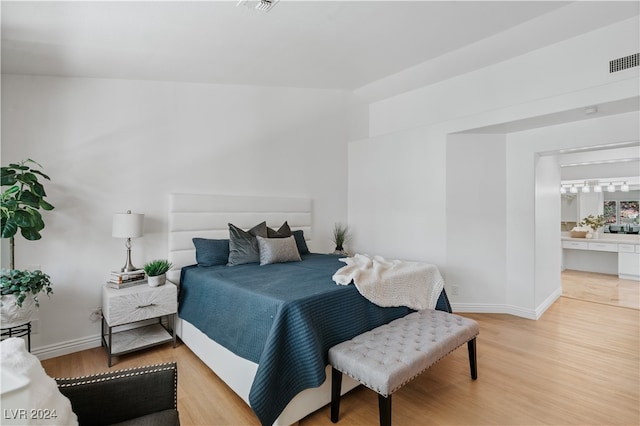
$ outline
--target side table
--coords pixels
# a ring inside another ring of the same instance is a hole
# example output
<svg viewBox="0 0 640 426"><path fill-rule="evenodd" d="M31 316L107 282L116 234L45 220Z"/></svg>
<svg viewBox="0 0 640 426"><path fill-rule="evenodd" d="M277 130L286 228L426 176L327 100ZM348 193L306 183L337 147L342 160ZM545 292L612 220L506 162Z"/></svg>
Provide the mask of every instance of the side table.
<svg viewBox="0 0 640 426"><path fill-rule="evenodd" d="M122 289L114 289L104 285L102 293L102 345L106 348L108 356L108 367L112 366L112 357L172 341L174 349L176 344L175 323L175 317L177 313L177 287L168 281L166 284L158 287L151 287L146 284L142 284ZM153 319L158 319L155 323L133 328L130 324ZM166 317L167 327L161 321Z"/></svg>
<svg viewBox="0 0 640 426"><path fill-rule="evenodd" d="M31 349L31 323L30 321L26 323L12 327L4 328L0 328L0 341L10 337L20 337L27 336L27 348L30 353Z"/></svg>

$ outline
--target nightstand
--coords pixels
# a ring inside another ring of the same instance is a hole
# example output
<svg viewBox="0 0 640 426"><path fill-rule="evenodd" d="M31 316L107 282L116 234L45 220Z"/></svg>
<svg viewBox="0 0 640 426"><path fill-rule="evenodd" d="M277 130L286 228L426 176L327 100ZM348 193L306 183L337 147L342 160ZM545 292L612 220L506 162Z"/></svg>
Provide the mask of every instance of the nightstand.
<svg viewBox="0 0 640 426"><path fill-rule="evenodd" d="M104 286L102 293L102 345L106 348L108 355L108 367L112 366L112 357L172 341L174 349L176 344L175 323L175 318L177 314L177 287L168 281L166 284L158 287L151 287L145 284L138 285L122 289L115 289ZM158 321L142 326L135 327L131 324L154 319ZM165 316L167 325L162 324Z"/></svg>

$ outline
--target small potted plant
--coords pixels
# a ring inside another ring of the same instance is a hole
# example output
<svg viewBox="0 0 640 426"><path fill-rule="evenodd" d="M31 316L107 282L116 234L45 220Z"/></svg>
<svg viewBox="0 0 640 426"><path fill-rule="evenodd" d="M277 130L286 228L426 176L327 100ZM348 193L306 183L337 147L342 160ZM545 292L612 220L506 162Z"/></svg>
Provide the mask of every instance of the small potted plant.
<svg viewBox="0 0 640 426"><path fill-rule="evenodd" d="M597 233L598 229L605 225L604 215L600 215L596 216L592 215L588 215L587 217L583 218L579 225L587 227L592 230L592 238L597 238Z"/></svg>
<svg viewBox="0 0 640 426"><path fill-rule="evenodd" d="M345 252L344 245L348 236L348 225L343 225L339 223L335 223L332 236L332 240L335 245L335 249L334 254L347 255L346 250Z"/></svg>
<svg viewBox="0 0 640 426"><path fill-rule="evenodd" d="M166 280L166 272L170 270L174 266L168 260L164 259L158 259L149 262L145 264L143 268L148 277L148 285L152 287L157 287L165 284Z"/></svg>
<svg viewBox="0 0 640 426"><path fill-rule="evenodd" d="M49 276L38 270L32 271L28 270L6 269L2 269L0 280L0 286L2 299L0 303L2 303L1 318L3 328L8 328L24 324L30 321L33 314L39 306L38 293L43 292L48 295L53 293Z"/></svg>

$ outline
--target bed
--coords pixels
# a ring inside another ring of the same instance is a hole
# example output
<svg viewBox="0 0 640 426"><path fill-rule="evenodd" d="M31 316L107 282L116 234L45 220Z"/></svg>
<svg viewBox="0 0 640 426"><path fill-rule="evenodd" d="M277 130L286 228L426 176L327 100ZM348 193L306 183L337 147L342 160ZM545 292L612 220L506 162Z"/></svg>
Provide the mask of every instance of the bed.
<svg viewBox="0 0 640 426"><path fill-rule="evenodd" d="M180 282L180 306L177 331L183 342L248 404L263 424L292 424L330 402L330 391L328 381L327 352L329 347L408 313L409 309L404 307L380 308L365 300L353 286L336 286L330 276L342 265L336 256L311 253L301 254L301 261L261 265L254 263L230 267L225 265L197 266L193 238L225 240L229 238L229 222L245 230L264 220L273 231L286 222L297 236L311 237L312 200L302 198L260 197L190 194L171 194L169 204L169 260L177 267L170 278L174 282ZM355 381L349 380L343 384L343 393L358 385ZM445 295L438 308L448 309Z"/></svg>

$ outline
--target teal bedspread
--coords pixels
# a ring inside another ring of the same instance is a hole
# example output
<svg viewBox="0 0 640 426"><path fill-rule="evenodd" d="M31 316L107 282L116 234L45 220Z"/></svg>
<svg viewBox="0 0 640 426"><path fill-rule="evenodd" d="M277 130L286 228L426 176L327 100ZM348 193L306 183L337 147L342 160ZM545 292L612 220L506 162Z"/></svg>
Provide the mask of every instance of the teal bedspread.
<svg viewBox="0 0 640 426"><path fill-rule="evenodd" d="M336 344L411 312L407 307L382 308L373 304L360 295L354 286L337 286L332 280L332 274L344 265L333 255L309 254L303 256L303 261L260 266L256 264L204 267L192 266L183 268L180 293L179 316L196 327L208 336L237 355L259 364L249 397L251 407L263 425L271 425L294 396L305 389L319 386L324 382L328 349Z"/></svg>

